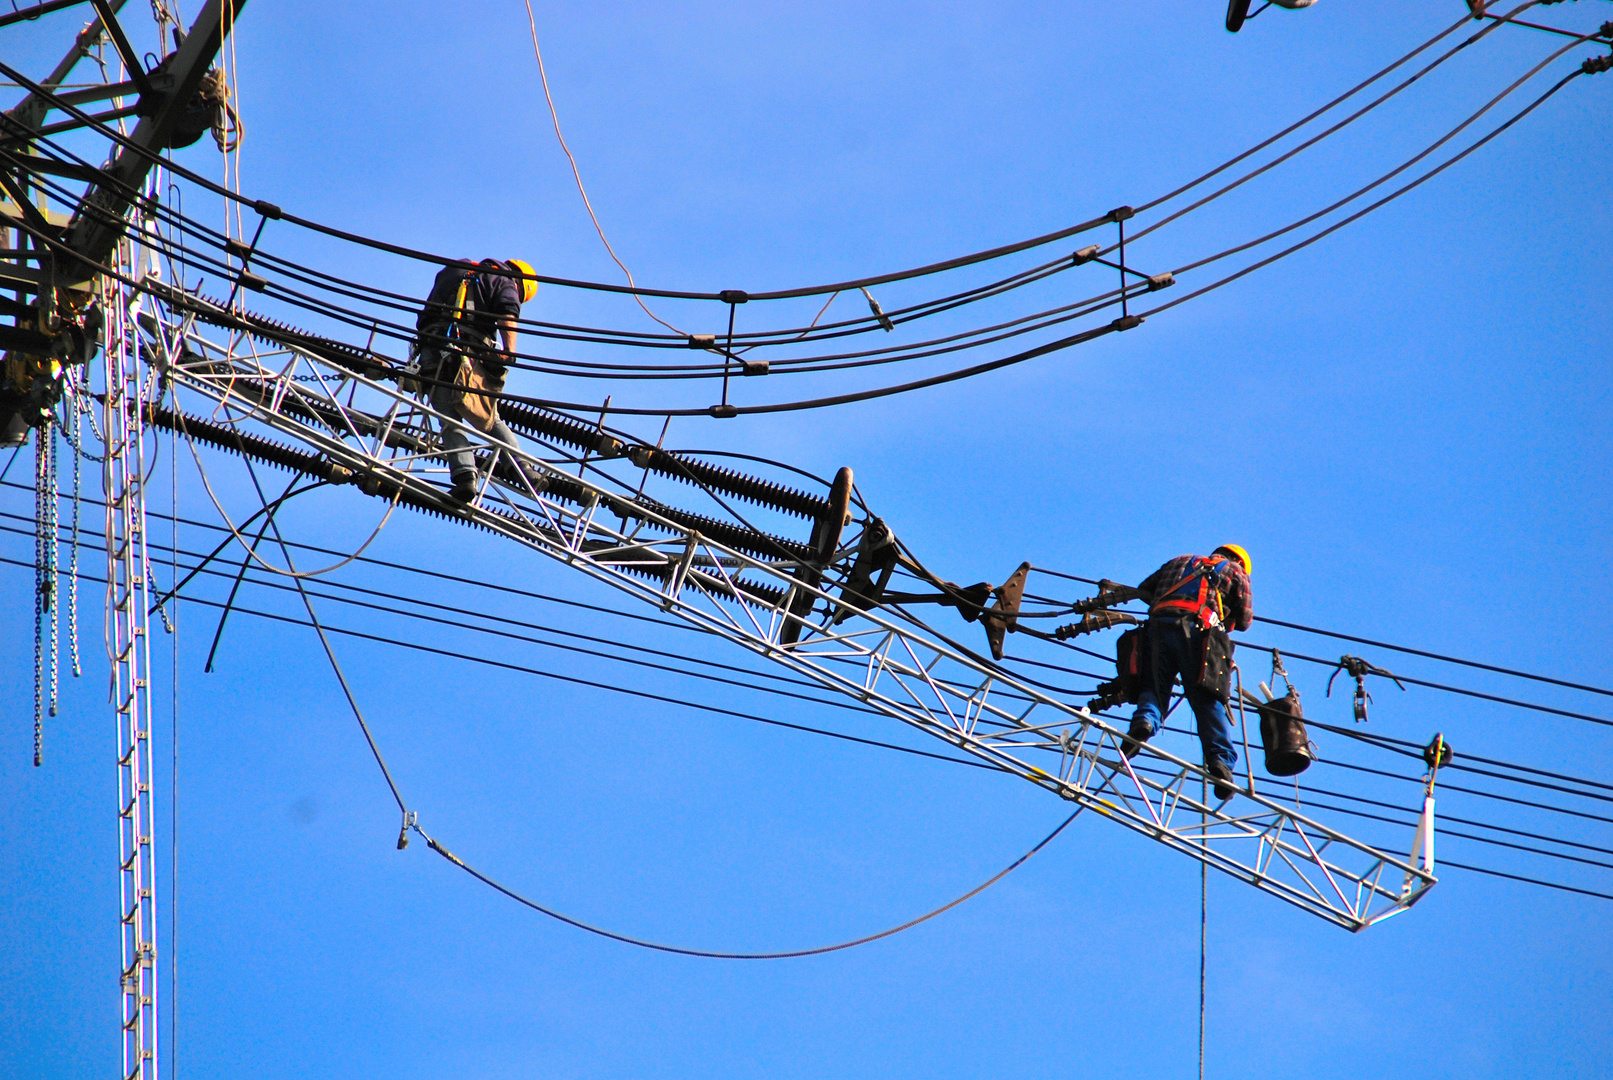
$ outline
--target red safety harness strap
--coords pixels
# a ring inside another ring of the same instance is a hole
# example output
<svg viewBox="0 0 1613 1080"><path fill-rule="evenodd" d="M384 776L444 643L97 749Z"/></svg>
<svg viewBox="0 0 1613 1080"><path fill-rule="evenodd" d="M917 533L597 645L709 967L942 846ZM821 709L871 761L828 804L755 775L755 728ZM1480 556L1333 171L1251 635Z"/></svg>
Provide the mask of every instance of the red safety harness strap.
<svg viewBox="0 0 1613 1080"><path fill-rule="evenodd" d="M1202 619L1203 613L1209 604L1209 598L1212 592L1215 600L1214 613L1218 622L1223 616L1219 586L1212 588L1209 578L1226 559L1220 555L1199 559L1194 569L1161 595L1168 598L1196 579L1199 584L1197 596L1192 598L1163 599L1150 607L1151 616L1167 610L1180 610L1189 615L1199 615Z"/></svg>

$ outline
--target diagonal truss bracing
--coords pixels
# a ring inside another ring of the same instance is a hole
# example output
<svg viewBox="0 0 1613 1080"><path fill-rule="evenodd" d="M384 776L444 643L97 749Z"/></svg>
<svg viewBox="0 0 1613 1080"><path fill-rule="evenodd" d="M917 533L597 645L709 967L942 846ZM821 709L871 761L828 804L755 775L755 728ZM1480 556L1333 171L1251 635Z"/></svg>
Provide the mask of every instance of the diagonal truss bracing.
<svg viewBox="0 0 1613 1080"><path fill-rule="evenodd" d="M539 552L732 643L989 764L1354 932L1411 907L1436 881L1424 868L1350 837L1276 800L1243 792L1221 807L1202 799L1203 769L1150 744L1131 762L1120 753L1122 733L1088 712L1023 683L900 612L877 608L836 627L832 580L817 588L794 575L800 554L767 542L721 542L663 504L610 490L459 424L490 469L472 504L464 507L445 496L436 430L449 421L414 398L369 376L363 363L310 351L289 340L266 350L238 331L216 341L199 334L191 314L158 306L139 320L152 358L172 383L212 401L237 431L248 418L312 450L326 478L355 480L363 491L463 520ZM523 480L521 470L549 482L540 495ZM799 642L781 642L781 630L796 623Z"/></svg>

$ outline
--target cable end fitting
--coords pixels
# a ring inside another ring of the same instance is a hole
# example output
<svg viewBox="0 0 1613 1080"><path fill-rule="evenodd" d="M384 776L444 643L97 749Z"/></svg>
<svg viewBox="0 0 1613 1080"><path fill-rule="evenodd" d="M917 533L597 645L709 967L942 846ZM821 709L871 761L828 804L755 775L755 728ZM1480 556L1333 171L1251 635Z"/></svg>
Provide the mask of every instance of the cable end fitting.
<svg viewBox="0 0 1613 1080"><path fill-rule="evenodd" d="M861 291L865 297L872 313L886 332L894 331L894 325L892 321L886 314L875 297L874 297L865 286Z"/></svg>
<svg viewBox="0 0 1613 1080"><path fill-rule="evenodd" d="M738 413L737 407L731 404L726 404L712 405L708 410L709 415L714 418L725 419L737 417Z"/></svg>
<svg viewBox="0 0 1613 1080"><path fill-rule="evenodd" d="M1072 265L1079 266L1091 261L1097 256L1100 250L1099 245L1093 244L1078 250L1072 254L1071 259Z"/></svg>
<svg viewBox="0 0 1613 1080"><path fill-rule="evenodd" d="M397 844L397 850L405 850L409 843L409 830L417 823L417 812L405 811L403 817Z"/></svg>
<svg viewBox="0 0 1613 1080"><path fill-rule="evenodd" d="M1135 211L1131 206L1127 205L1112 209L1107 216L1109 220L1116 223L1130 219L1135 216Z"/></svg>
<svg viewBox="0 0 1613 1080"><path fill-rule="evenodd" d="M1599 57L1589 58L1582 62L1580 70L1585 74L1593 74L1605 72L1613 67L1613 53ZM1613 22L1604 27L1604 32L1608 29L1613 27Z"/></svg>
<svg viewBox="0 0 1613 1080"><path fill-rule="evenodd" d="M1141 325L1144 320L1142 316L1136 315L1129 315L1115 320L1110 324L1110 328L1116 331L1123 331L1131 329Z"/></svg>
<svg viewBox="0 0 1613 1080"><path fill-rule="evenodd" d="M749 299L748 294L742 290L724 290L719 293L719 299L724 303L734 305L747 303Z"/></svg>

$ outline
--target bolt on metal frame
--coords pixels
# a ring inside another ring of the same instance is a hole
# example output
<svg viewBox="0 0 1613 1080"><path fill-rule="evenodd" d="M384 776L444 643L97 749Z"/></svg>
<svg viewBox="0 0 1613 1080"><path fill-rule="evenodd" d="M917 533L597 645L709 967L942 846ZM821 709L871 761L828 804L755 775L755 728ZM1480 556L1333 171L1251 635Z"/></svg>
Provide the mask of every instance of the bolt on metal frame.
<svg viewBox="0 0 1613 1080"><path fill-rule="evenodd" d="M209 340L182 314L147 323L157 361L173 384L211 400L237 423L249 418L297 441L387 492L404 492L564 564L909 726L1346 929L1358 931L1413 906L1437 880L1426 868L1370 846L1264 795L1241 793L1224 805L1207 805L1198 794L1203 768L1150 744L1131 762L1120 753L1124 735L1098 717L1019 681L901 612L877 607L838 629L833 625L835 576L816 589L792 576L793 561L764 559L719 543L643 505L521 450L513 450L388 386L287 342L263 354L239 331L222 344ZM563 480L583 497L578 504L504 483L489 466L472 504L461 508L429 480L445 478L433 427L459 425L485 459ZM812 596L817 620L791 615L791 601L803 591ZM781 645L780 632L791 621L800 625L800 642ZM853 543L834 556L837 565L856 549Z"/></svg>

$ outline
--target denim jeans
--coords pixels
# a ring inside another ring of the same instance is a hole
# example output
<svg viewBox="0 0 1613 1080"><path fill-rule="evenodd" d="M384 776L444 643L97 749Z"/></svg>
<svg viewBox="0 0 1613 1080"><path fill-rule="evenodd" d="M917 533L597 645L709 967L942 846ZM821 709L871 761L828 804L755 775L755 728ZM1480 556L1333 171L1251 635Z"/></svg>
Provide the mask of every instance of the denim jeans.
<svg viewBox="0 0 1613 1080"><path fill-rule="evenodd" d="M1151 619L1147 625L1153 660L1152 686L1140 692L1134 719L1146 721L1151 735L1157 733L1163 721L1161 703L1168 701L1174 679L1181 675L1186 699L1196 718L1205 763L1219 762L1231 770L1236 766L1237 756L1230 739L1230 723L1226 705L1220 698L1206 692L1196 685L1203 631L1192 619L1174 620Z"/></svg>

